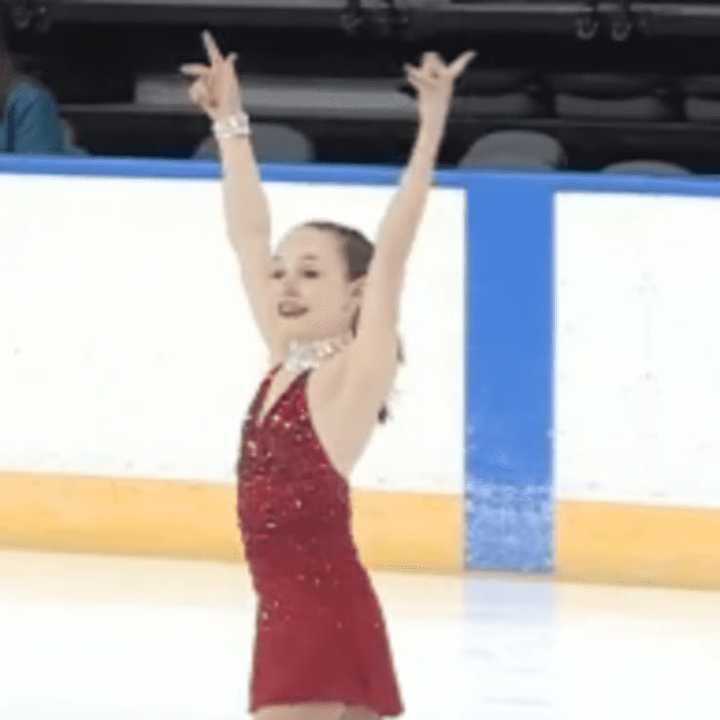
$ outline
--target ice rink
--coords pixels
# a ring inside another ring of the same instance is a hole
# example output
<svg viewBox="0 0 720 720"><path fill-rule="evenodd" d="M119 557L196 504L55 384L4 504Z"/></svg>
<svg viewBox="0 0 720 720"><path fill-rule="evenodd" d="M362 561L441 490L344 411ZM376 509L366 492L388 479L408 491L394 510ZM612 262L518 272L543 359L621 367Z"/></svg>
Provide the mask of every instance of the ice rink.
<svg viewBox="0 0 720 720"><path fill-rule="evenodd" d="M479 576L434 576L411 573L374 573L375 585L384 605L409 720L532 720L604 718L701 720L720 717L720 595L712 593L559 584L548 580ZM247 682L253 627L254 600L245 565L145 558L0 551L0 718L13 720L230 720L246 718Z"/></svg>

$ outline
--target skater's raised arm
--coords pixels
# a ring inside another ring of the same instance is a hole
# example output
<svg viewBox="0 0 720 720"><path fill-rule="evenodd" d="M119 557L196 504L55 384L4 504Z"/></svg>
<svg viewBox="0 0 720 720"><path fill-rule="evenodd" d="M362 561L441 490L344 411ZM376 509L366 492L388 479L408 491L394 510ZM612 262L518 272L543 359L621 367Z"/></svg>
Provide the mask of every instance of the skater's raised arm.
<svg viewBox="0 0 720 720"><path fill-rule="evenodd" d="M274 313L269 296L272 269L271 250L271 223L268 200L262 187L259 171L252 147L247 118L243 108L241 86L235 70L236 54L223 56L211 34L205 31L203 38L209 63L182 65L181 72L195 79L189 91L193 102L204 111L213 122L220 151L223 173L223 192L226 223L229 239L239 258L241 273L250 306L259 329L273 356L279 352Z"/></svg>
<svg viewBox="0 0 720 720"><path fill-rule="evenodd" d="M447 66L436 53L424 53L420 67L406 65L407 80L416 89L418 100L419 128L410 159L399 186L380 225L374 255L365 283L356 339L353 343L350 367L360 382L364 382L368 373L383 377L388 376L388 364L394 363L397 355L397 322L405 268L426 204L440 147L443 139L455 81L474 57L474 53L466 52Z"/></svg>

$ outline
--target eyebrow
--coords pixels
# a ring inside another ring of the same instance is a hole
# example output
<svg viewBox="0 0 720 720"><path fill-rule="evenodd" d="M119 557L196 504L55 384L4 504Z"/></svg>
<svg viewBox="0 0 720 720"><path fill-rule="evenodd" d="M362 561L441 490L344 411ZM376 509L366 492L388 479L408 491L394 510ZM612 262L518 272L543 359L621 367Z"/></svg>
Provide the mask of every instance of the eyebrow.
<svg viewBox="0 0 720 720"><path fill-rule="evenodd" d="M299 257L300 260L317 260L320 258L314 254L305 254ZM279 255L273 255L271 259L274 262L282 262L282 257Z"/></svg>

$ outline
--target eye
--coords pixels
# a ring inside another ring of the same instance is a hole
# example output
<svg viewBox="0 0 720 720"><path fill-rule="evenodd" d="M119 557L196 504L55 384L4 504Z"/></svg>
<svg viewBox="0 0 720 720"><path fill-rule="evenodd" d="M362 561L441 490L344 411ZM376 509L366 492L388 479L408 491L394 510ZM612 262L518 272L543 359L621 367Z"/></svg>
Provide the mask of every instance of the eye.
<svg viewBox="0 0 720 720"><path fill-rule="evenodd" d="M275 270L271 273L271 278L274 279L281 279L284 275L284 271L279 269Z"/></svg>
<svg viewBox="0 0 720 720"><path fill-rule="evenodd" d="M319 273L317 271L308 269L303 271L303 276L307 278L315 278L319 277Z"/></svg>

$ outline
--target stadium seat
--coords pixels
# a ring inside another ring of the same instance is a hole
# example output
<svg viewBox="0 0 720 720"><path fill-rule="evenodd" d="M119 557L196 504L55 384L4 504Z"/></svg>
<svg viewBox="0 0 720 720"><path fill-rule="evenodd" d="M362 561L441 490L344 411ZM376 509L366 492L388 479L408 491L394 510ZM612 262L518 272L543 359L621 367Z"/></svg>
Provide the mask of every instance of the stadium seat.
<svg viewBox="0 0 720 720"><path fill-rule="evenodd" d="M310 140L302 133L285 125L269 123L254 123L253 128L253 146L258 162L295 163L301 163L312 162L315 157L315 149ZM219 155L217 143L213 137L206 137L195 150L193 157L197 159L217 159Z"/></svg>
<svg viewBox="0 0 720 720"><path fill-rule="evenodd" d="M459 166L467 168L478 167L504 169L548 170L558 169L566 164L566 154L560 143L552 137L536 131L527 131L512 130L494 132L480 138L472 144L460 161Z"/></svg>

